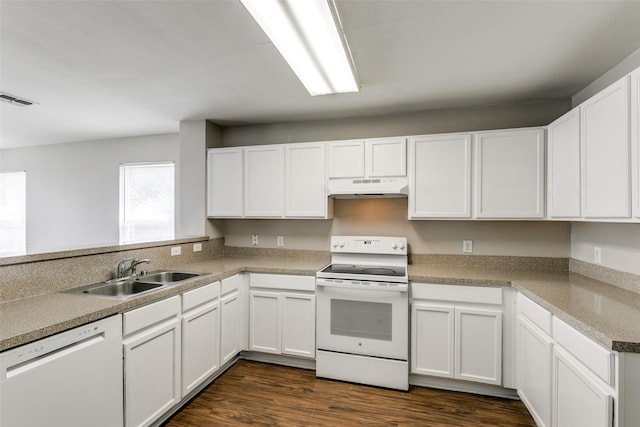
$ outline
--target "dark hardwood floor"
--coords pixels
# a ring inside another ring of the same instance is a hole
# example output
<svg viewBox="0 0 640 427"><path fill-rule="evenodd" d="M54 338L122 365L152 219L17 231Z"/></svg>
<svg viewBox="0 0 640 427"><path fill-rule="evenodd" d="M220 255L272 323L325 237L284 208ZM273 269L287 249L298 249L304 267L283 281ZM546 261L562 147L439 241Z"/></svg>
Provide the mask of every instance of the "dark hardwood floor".
<svg viewBox="0 0 640 427"><path fill-rule="evenodd" d="M522 402L411 386L409 393L316 378L314 371L298 369L242 360L219 378L163 425L167 427L255 425L306 426L501 426L515 427L536 426Z"/></svg>

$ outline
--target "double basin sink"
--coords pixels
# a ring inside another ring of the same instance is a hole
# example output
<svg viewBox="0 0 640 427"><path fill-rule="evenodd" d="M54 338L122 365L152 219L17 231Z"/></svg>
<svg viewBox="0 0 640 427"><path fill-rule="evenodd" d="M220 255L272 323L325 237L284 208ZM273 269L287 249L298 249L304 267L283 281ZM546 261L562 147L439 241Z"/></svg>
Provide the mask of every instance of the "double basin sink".
<svg viewBox="0 0 640 427"><path fill-rule="evenodd" d="M192 279L195 279L209 273L201 273L167 270L160 270L150 272L145 274L110 280L70 289L63 292L69 293L89 295L122 299L125 299L165 288L171 285L182 283Z"/></svg>

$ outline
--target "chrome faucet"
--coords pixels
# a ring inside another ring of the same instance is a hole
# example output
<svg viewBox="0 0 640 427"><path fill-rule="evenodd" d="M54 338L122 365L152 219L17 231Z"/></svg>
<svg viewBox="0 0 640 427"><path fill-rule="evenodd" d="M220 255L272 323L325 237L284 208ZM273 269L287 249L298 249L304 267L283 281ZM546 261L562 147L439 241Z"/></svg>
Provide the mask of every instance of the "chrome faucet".
<svg viewBox="0 0 640 427"><path fill-rule="evenodd" d="M152 262L148 259L129 258L124 260L120 261L117 266L117 278L123 278L128 276L132 276L136 275L136 268L139 264L144 263L148 263ZM131 261L130 267L125 267L127 261Z"/></svg>

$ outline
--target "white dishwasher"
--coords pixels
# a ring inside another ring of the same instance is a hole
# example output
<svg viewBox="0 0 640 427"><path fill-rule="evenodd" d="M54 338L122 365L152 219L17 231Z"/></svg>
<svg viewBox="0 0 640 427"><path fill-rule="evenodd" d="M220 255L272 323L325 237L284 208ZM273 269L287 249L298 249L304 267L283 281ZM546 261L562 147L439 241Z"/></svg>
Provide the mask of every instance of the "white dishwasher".
<svg viewBox="0 0 640 427"><path fill-rule="evenodd" d="M111 427L123 425L122 321L118 315L73 329L5 352L0 353L0 427L74 427Z"/></svg>

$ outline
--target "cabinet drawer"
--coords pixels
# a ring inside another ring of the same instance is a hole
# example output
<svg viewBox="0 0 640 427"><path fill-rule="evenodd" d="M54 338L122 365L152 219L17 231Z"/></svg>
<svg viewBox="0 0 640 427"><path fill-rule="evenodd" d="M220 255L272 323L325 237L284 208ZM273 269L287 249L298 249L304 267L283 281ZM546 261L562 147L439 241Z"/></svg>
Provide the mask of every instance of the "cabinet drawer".
<svg viewBox="0 0 640 427"><path fill-rule="evenodd" d="M220 291L220 295L222 296L239 289L243 279L241 274L238 274L225 279L221 280Z"/></svg>
<svg viewBox="0 0 640 427"><path fill-rule="evenodd" d="M220 282L215 282L187 292L182 294L182 310L185 311L214 300L220 296Z"/></svg>
<svg viewBox="0 0 640 427"><path fill-rule="evenodd" d="M180 296L176 296L130 311L123 314L123 333L125 336L145 328L176 316L180 313Z"/></svg>
<svg viewBox="0 0 640 427"><path fill-rule="evenodd" d="M315 276L307 276L285 275L273 274L251 273L250 278L250 288L262 288L281 289L303 291L315 291Z"/></svg>
<svg viewBox="0 0 640 427"><path fill-rule="evenodd" d="M553 319L553 338L570 353L592 371L610 385L613 385L614 377L614 356L613 352L608 350L564 322L555 317Z"/></svg>
<svg viewBox="0 0 640 427"><path fill-rule="evenodd" d="M551 335L552 317L551 313L533 301L519 293L518 292L517 305L519 314L521 314L525 316L532 322L546 333Z"/></svg>
<svg viewBox="0 0 640 427"><path fill-rule="evenodd" d="M502 288L498 287L467 286L435 284L413 283L411 288L412 290L412 298L417 299L426 299L436 301L450 301L474 303L502 305L503 299L502 292Z"/></svg>

